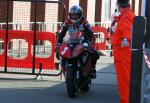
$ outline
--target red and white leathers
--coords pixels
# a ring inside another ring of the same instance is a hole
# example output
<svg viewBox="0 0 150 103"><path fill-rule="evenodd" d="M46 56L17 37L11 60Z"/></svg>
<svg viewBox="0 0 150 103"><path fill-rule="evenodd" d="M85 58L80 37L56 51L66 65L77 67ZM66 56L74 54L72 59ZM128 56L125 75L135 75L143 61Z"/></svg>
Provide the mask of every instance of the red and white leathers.
<svg viewBox="0 0 150 103"><path fill-rule="evenodd" d="M116 71L118 87L119 91L120 99L120 103L129 103L129 91L130 79L131 55L131 33L132 29L133 21L135 15L134 14L130 8L129 6L122 11L120 16L119 17L117 21L117 26L115 31L111 37L111 42L113 46L114 63ZM121 45L122 41L124 38L128 40L129 45L122 47Z"/></svg>
<svg viewBox="0 0 150 103"><path fill-rule="evenodd" d="M83 34L85 39L91 42L95 43L95 41L93 41L94 35L90 25L87 20L83 17L80 17L82 18L78 21L74 23L70 18L66 20L62 26L62 27L59 34L58 43L62 44L63 40L63 39L65 36L68 31L68 34L72 34L74 32L82 32L82 34Z"/></svg>

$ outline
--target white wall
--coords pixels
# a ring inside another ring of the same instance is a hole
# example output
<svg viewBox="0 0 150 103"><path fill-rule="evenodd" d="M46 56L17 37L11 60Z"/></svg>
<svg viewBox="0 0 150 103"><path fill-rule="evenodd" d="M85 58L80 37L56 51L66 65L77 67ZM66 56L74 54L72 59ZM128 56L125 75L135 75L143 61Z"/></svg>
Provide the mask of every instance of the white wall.
<svg viewBox="0 0 150 103"><path fill-rule="evenodd" d="M118 1L116 0L111 0L111 13L112 15L117 7L116 2Z"/></svg>
<svg viewBox="0 0 150 103"><path fill-rule="evenodd" d="M111 7L111 10L110 11L105 9L109 9L108 4L107 5L106 0L102 0L102 12L101 16L102 14L101 18L102 16L101 21L104 22L109 22L111 20L109 18L105 18L105 14L106 12L110 14L110 17L112 13L113 15L115 8L117 8L116 5L116 1L118 0L111 0L111 5L110 3Z"/></svg>
<svg viewBox="0 0 150 103"><path fill-rule="evenodd" d="M138 13L139 9L138 11L139 5L139 0L135 0L135 15L138 15Z"/></svg>
<svg viewBox="0 0 150 103"><path fill-rule="evenodd" d="M87 20L90 22L94 22L95 20L95 6L96 0L88 0L87 11Z"/></svg>
<svg viewBox="0 0 150 103"><path fill-rule="evenodd" d="M50 31L55 32L57 31L57 26L56 22L57 24L58 12L58 4L56 3L57 4L51 3L46 3L46 7L44 8L46 8L45 13L45 17L46 27L46 31Z"/></svg>
<svg viewBox="0 0 150 103"><path fill-rule="evenodd" d="M22 24L21 27L22 30L29 30L30 15L31 5L31 3L29 2L24 2L14 1L13 12L13 22L15 23L19 23L17 24L21 23ZM14 24L13 29L16 29L16 27ZM24 24L27 23L29 24Z"/></svg>
<svg viewBox="0 0 150 103"><path fill-rule="evenodd" d="M79 5L79 0L69 0L69 8L74 5Z"/></svg>

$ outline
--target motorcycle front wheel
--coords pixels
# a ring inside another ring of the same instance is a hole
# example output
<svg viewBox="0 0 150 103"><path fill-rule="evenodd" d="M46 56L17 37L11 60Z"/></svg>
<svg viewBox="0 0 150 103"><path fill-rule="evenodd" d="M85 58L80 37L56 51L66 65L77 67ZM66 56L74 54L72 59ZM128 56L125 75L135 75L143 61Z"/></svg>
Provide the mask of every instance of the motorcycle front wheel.
<svg viewBox="0 0 150 103"><path fill-rule="evenodd" d="M72 98L76 98L77 94L77 89L76 86L77 88L76 84L77 86L76 80L75 73L73 69L74 68L68 68L66 74L66 84L68 95Z"/></svg>

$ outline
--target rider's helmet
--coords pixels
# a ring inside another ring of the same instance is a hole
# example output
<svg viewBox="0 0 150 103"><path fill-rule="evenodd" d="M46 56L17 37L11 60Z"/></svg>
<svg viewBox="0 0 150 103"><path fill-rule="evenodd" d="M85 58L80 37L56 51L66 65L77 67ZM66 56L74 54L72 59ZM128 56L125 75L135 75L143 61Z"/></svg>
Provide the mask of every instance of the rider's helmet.
<svg viewBox="0 0 150 103"><path fill-rule="evenodd" d="M80 21L81 18L83 14L83 11L81 7L77 5L75 5L71 7L69 13L69 17L71 20L71 21L75 23L76 22Z"/></svg>

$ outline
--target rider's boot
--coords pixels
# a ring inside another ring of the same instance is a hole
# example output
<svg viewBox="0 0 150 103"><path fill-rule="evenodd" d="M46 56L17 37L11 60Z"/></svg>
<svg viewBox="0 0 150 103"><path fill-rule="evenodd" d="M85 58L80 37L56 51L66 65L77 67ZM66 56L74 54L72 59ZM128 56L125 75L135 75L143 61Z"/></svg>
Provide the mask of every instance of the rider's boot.
<svg viewBox="0 0 150 103"><path fill-rule="evenodd" d="M94 79L96 78L96 71L95 67L96 66L92 67L91 72L91 78Z"/></svg>

